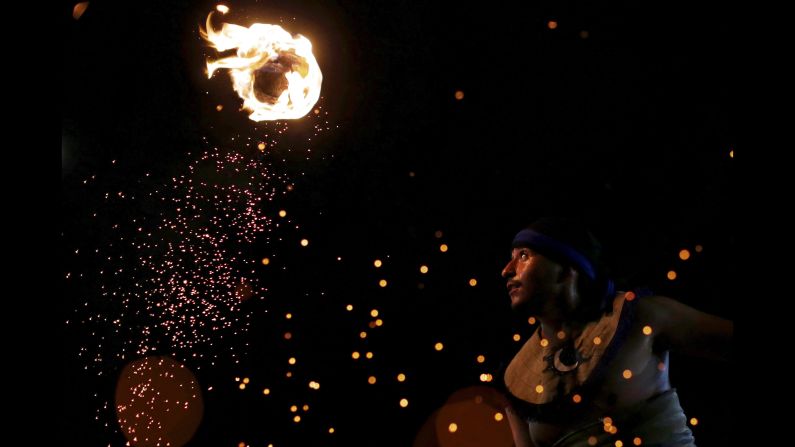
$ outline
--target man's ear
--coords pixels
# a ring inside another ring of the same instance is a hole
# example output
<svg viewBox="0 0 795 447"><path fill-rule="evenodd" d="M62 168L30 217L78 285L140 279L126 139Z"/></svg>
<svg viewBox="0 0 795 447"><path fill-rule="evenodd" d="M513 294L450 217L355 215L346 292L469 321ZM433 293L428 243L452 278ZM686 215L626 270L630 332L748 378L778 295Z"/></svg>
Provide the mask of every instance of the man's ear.
<svg viewBox="0 0 795 447"><path fill-rule="evenodd" d="M560 283L564 298L569 311L572 312L576 310L579 305L579 299L578 282L579 272L572 267L564 267L561 271L559 283Z"/></svg>
<svg viewBox="0 0 795 447"><path fill-rule="evenodd" d="M576 286L579 275L579 272L574 268L570 266L564 266L561 270L558 278L558 282L565 283L567 287L571 284Z"/></svg>

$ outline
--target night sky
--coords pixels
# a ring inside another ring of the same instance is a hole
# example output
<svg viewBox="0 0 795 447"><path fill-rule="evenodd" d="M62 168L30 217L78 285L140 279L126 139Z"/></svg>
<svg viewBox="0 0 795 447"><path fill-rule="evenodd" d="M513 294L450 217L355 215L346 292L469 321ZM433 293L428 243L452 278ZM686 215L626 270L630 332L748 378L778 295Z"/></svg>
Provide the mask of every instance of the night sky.
<svg viewBox="0 0 795 447"><path fill-rule="evenodd" d="M522 344L533 328L511 315L500 270L508 259L512 235L540 215L578 216L589 223L606 247L613 274L622 287L646 286L702 310L733 319L736 286L734 156L736 137L736 27L729 12L675 1L639 7L633 2L541 1L515 5L492 2L469 6L431 2L300 1L236 2L215 23L273 23L310 39L324 78L318 110L299 120L257 123L248 119L224 69L207 80L205 61L218 55L198 34L215 2L126 2L93 0L79 19L72 18L74 3L62 3L63 57L61 243L64 382L61 439L71 445L123 445L127 441L116 420L114 399L120 374L131 361L164 355L189 369L204 404L199 425L188 446L439 446L466 445L432 441L434 417L454 393L485 393L480 375L495 372ZM701 446L726 445L731 411L729 364L671 354L671 378ZM499 440L507 423L487 429Z"/></svg>

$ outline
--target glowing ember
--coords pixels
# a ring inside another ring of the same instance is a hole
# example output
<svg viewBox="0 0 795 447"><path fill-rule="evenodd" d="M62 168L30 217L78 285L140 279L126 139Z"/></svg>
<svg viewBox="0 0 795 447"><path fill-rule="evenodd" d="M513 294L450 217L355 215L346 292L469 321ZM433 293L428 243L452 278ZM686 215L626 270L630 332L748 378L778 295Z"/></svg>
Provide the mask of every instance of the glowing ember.
<svg viewBox="0 0 795 447"><path fill-rule="evenodd" d="M309 113L319 98L322 80L322 74L313 54L311 42L301 35L293 36L278 25L256 23L247 28L235 24L223 23L219 32L211 26L212 11L206 20L206 31L200 29L201 35L220 52L236 48L236 55L207 62L208 78L219 68L229 68L235 90L244 101L243 107L252 112L248 117L255 121L287 119L298 119Z"/></svg>
<svg viewBox="0 0 795 447"><path fill-rule="evenodd" d="M89 5L89 2L80 2L75 5L73 9L73 18L76 20L80 19L81 17L85 12Z"/></svg>

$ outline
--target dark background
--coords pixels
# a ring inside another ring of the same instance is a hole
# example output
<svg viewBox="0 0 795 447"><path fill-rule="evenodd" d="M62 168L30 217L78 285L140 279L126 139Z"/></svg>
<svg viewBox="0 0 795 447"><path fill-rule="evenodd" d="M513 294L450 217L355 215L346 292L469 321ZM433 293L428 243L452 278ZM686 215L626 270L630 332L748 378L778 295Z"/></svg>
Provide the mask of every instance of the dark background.
<svg viewBox="0 0 795 447"><path fill-rule="evenodd" d="M624 285L645 285L705 311L733 319L736 270L734 239L736 215L732 151L736 142L736 22L731 11L683 2L638 5L634 2L541 1L516 6L497 2L443 5L432 2L273 1L262 4L250 1L228 4L232 10L223 20L243 25L284 19L284 28L310 38L324 76L321 106L333 128L305 144L310 120L291 122L272 153L273 169L289 177L295 189L272 205L286 210L302 231L286 226L276 230L285 240L252 246L253 257L279 250L281 270L262 271L270 293L248 309L253 313L248 352L239 364L204 365L197 379L220 390L205 397L204 420L190 445L394 445L410 445L426 419L457 389L478 384L481 372L493 371L520 346L510 335L528 329L512 319L500 274L514 232L542 214L565 214L585 218L605 244L616 276ZM65 281L64 320L72 319L63 339L66 417L61 427L63 441L84 445L124 444L110 412L96 411L111 395L121 363L101 362L102 377L84 370L86 361L75 354L91 335L77 321L89 314L79 306L106 311L97 295L102 260L73 254L118 240L113 224L138 216L157 216L151 204L137 198L107 203L105 192L124 191L127 197L140 197L184 171L189 159L208 141L234 150L231 135L256 135L274 127L249 121L223 72L207 81L203 60L211 54L197 32L214 3L96 1L75 21L70 3L63 3L62 262L64 273L84 272L83 282ZM726 393L733 381L728 364L673 355L671 377L687 414L701 419L694 431L699 445L727 445L731 402ZM240 393L229 378L246 374L292 396L307 392L284 378L284 359L297 352L306 371L319 372L322 389L311 396L312 414L298 425L291 422L290 399ZM383 312L386 327L373 332L363 348L357 336L373 307ZM368 374L392 375L400 370L414 379L399 385L380 377L377 387L366 384ZM372 349L377 354L366 370L349 360L354 349ZM678 260L679 249L705 247L686 262ZM286 329L302 335L289 344L280 336ZM299 250L296 241L308 235L311 247ZM412 405L401 410L395 402L405 395ZM419 264L430 265L431 275L419 275ZM440 339L447 347L439 354L431 348ZM485 366L473 362L478 353L487 354ZM380 271L371 266L375 258L387 261ZM672 268L679 276L675 282L665 278ZM447 243L451 251L440 254L438 244ZM334 425L339 433L329 437L326 426ZM389 278L389 287L377 287L380 278ZM466 285L470 277L478 278L477 288Z"/></svg>

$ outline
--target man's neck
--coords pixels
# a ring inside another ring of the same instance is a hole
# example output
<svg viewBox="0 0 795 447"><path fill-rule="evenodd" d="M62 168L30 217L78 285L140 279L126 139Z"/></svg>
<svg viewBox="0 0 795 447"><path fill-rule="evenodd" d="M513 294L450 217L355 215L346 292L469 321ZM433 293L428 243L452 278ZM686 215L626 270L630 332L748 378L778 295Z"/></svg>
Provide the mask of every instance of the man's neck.
<svg viewBox="0 0 795 447"><path fill-rule="evenodd" d="M542 337L547 339L553 346L559 343L578 337L582 330L589 322L598 320L598 316L586 310L583 306L578 289L564 289L563 293L555 299L547 300L545 308L535 317L540 321Z"/></svg>
<svg viewBox="0 0 795 447"><path fill-rule="evenodd" d="M559 319L548 318L539 317L541 329L540 335L542 339L546 339L549 343L553 347L564 342L566 340L571 338L572 334L571 328L566 321Z"/></svg>
<svg viewBox="0 0 795 447"><path fill-rule="evenodd" d="M541 328L540 338L547 339L551 346L556 346L579 336L586 323L573 318L568 318L544 316L538 317Z"/></svg>

